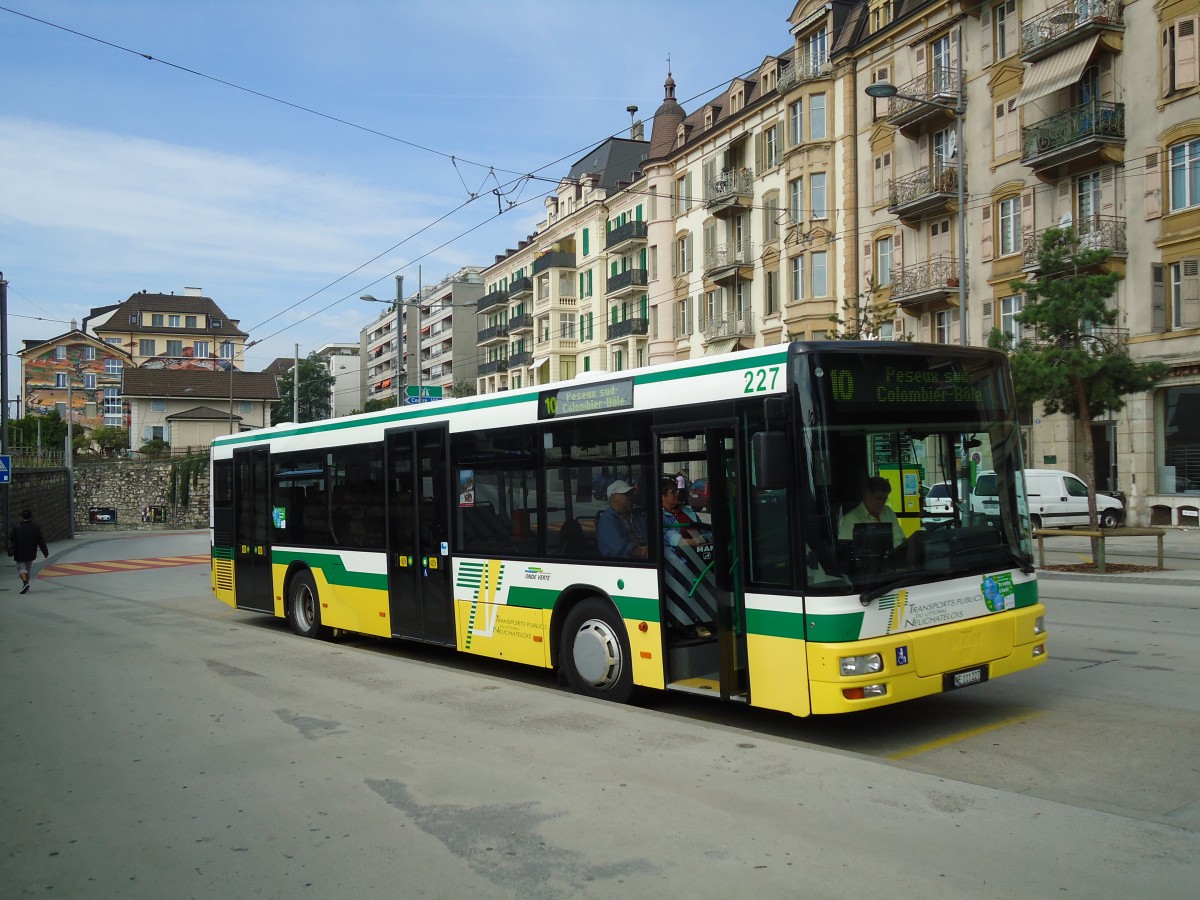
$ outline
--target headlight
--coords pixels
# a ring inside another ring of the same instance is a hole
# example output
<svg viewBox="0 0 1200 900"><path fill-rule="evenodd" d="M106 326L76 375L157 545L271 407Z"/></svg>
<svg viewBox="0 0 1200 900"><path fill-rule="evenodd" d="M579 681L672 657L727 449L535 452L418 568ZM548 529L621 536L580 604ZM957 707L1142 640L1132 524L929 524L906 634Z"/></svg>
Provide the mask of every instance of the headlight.
<svg viewBox="0 0 1200 900"><path fill-rule="evenodd" d="M871 654L845 657L840 657L840 672L842 676L854 676L881 672L883 668L882 656L876 652Z"/></svg>
<svg viewBox="0 0 1200 900"><path fill-rule="evenodd" d="M1040 635L1045 633L1045 629L1044 616L1039 616L1035 619L1034 626L1034 631L1035 635Z"/></svg>

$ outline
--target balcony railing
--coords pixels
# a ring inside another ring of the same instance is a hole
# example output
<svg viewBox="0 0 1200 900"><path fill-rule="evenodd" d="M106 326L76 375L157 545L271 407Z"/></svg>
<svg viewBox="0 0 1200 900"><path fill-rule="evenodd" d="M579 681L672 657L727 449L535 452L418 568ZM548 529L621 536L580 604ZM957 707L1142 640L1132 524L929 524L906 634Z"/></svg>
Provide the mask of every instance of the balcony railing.
<svg viewBox="0 0 1200 900"><path fill-rule="evenodd" d="M551 251L535 259L532 265L532 271L534 275L538 274L551 268L576 268L576 256L574 252L560 251Z"/></svg>
<svg viewBox="0 0 1200 900"><path fill-rule="evenodd" d="M509 296L507 290L497 290L485 295L476 302L476 313L481 312L490 307L498 304L507 302Z"/></svg>
<svg viewBox="0 0 1200 900"><path fill-rule="evenodd" d="M508 290L508 299L515 299L532 294L532 280L527 276L511 280Z"/></svg>
<svg viewBox="0 0 1200 900"><path fill-rule="evenodd" d="M704 340L709 341L730 338L748 337L753 335L753 327L748 312L730 311L707 321L703 329Z"/></svg>
<svg viewBox="0 0 1200 900"><path fill-rule="evenodd" d="M531 330L533 323L533 318L531 314L525 313L514 317L509 320L507 324L508 333L511 334Z"/></svg>
<svg viewBox="0 0 1200 900"><path fill-rule="evenodd" d="M1074 247L1081 250L1109 250L1112 254L1123 256L1127 254L1126 233L1126 221L1124 217L1092 215L1081 217L1068 226L1053 226L1070 228L1074 234ZM1022 249L1023 257L1023 269L1036 269L1039 265L1039 255L1045 233L1050 229L1043 229L1023 239Z"/></svg>
<svg viewBox="0 0 1200 900"><path fill-rule="evenodd" d="M752 266L754 262L754 248L751 241L746 240L729 244L719 245L705 252L704 259L704 272L707 277L712 277L723 271L744 266Z"/></svg>
<svg viewBox="0 0 1200 900"><path fill-rule="evenodd" d="M509 363L507 359L499 359L485 362L479 364L478 373L480 376L484 376L507 371Z"/></svg>
<svg viewBox="0 0 1200 900"><path fill-rule="evenodd" d="M606 284L606 293L611 294L627 293L646 286L648 282L648 270L639 268L634 268L609 277Z"/></svg>
<svg viewBox="0 0 1200 900"><path fill-rule="evenodd" d="M892 272L891 299L902 304L919 300L926 297L959 292L959 262L957 257L940 255L918 263L907 266Z"/></svg>
<svg viewBox="0 0 1200 900"><path fill-rule="evenodd" d="M907 95L890 97L888 111L888 120L895 124L908 124L938 113L937 109L926 105L931 102L953 106L958 98L956 67L936 66L925 73L898 87L898 94Z"/></svg>
<svg viewBox="0 0 1200 900"><path fill-rule="evenodd" d="M510 355L507 361L507 365L509 369L527 366L532 362L533 357L531 351L521 351Z"/></svg>
<svg viewBox="0 0 1200 900"><path fill-rule="evenodd" d="M631 336L644 336L648 334L648 319L640 318L633 318L615 323L608 323L607 328L607 340L611 341Z"/></svg>
<svg viewBox="0 0 1200 900"><path fill-rule="evenodd" d="M606 249L615 250L628 245L643 242L647 239L648 232L647 223L643 221L630 221L608 232L606 239Z"/></svg>
<svg viewBox="0 0 1200 900"><path fill-rule="evenodd" d="M1022 129L1022 162L1026 163L1042 157L1055 158L1062 155L1061 151L1076 145L1085 145L1089 142L1125 142L1125 104L1100 101L1091 101Z"/></svg>
<svg viewBox="0 0 1200 900"><path fill-rule="evenodd" d="M959 171L956 165L942 164L924 167L908 175L890 180L888 212L901 215L912 215L923 214L937 208L943 208L948 200L957 196ZM964 183L966 176L966 171L964 166Z"/></svg>
<svg viewBox="0 0 1200 900"><path fill-rule="evenodd" d="M495 340L507 337L508 333L508 323L503 323L486 328L478 332L478 338L477 343L482 344L488 343Z"/></svg>
<svg viewBox="0 0 1200 900"><path fill-rule="evenodd" d="M753 173L748 167L736 170L726 170L707 182L705 186L705 206L710 207L734 203L742 197L753 198Z"/></svg>
<svg viewBox="0 0 1200 900"><path fill-rule="evenodd" d="M806 51L797 51L794 62L780 74L777 86L777 92L783 93L798 84L824 76L829 73L824 68L828 62L828 52L818 53Z"/></svg>
<svg viewBox="0 0 1200 900"><path fill-rule="evenodd" d="M1068 0L1022 22L1020 55L1026 62L1054 52L1057 48L1082 39L1102 28L1116 29L1121 27L1121 8L1117 0Z"/></svg>

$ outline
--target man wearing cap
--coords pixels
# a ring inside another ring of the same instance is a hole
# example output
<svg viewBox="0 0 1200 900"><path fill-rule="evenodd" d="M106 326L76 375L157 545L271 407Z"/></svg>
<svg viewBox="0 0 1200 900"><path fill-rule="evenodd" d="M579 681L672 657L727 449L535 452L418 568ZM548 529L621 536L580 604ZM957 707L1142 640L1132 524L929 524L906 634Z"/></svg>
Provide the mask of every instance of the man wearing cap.
<svg viewBox="0 0 1200 900"><path fill-rule="evenodd" d="M602 556L614 558L636 558L643 559L647 557L647 531L644 516L633 511L632 507L634 487L624 480L617 479L606 488L610 507L599 514L597 541Z"/></svg>

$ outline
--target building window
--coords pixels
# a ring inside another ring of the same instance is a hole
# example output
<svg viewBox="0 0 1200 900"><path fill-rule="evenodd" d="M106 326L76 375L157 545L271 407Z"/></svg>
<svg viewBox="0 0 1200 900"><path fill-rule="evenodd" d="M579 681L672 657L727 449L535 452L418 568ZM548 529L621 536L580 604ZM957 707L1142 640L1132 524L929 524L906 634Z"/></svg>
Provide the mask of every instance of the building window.
<svg viewBox="0 0 1200 900"><path fill-rule="evenodd" d="M799 146L804 141L803 126L803 100L798 100L789 105L789 144L793 147Z"/></svg>
<svg viewBox="0 0 1200 900"><path fill-rule="evenodd" d="M123 361L118 358L110 358L104 359L104 370L105 374L114 375L120 375L123 371Z"/></svg>
<svg viewBox="0 0 1200 900"><path fill-rule="evenodd" d="M151 411L156 412L164 412L166 409L166 399L151 399L150 406Z"/></svg>
<svg viewBox="0 0 1200 900"><path fill-rule="evenodd" d="M166 345L166 356L174 358L179 358L183 356L183 342L180 340L167 340Z"/></svg>
<svg viewBox="0 0 1200 900"><path fill-rule="evenodd" d="M85 390L94 391L97 385L96 379L97 377L95 373L85 373L83 376L83 386Z"/></svg>
<svg viewBox="0 0 1200 900"><path fill-rule="evenodd" d="M877 287L888 287L892 281L891 277L893 248L893 239L890 235L875 242L875 283Z"/></svg>
<svg viewBox="0 0 1200 900"><path fill-rule="evenodd" d="M181 315L173 314L168 316L168 323L169 327L176 328L181 327Z"/></svg>
<svg viewBox="0 0 1200 900"><path fill-rule="evenodd" d="M1168 149L1170 164L1170 208L1172 212L1200 205L1200 137L1175 145Z"/></svg>
<svg viewBox="0 0 1200 900"><path fill-rule="evenodd" d="M802 221L804 214L804 188L803 177L799 177L789 182L789 216L791 224L797 224Z"/></svg>
<svg viewBox="0 0 1200 900"><path fill-rule="evenodd" d="M84 347L83 358L90 361L96 359L96 347L88 345Z"/></svg>
<svg viewBox="0 0 1200 900"><path fill-rule="evenodd" d="M771 315L779 312L778 281L778 273L774 270L767 270L765 274L764 297L764 314Z"/></svg>
<svg viewBox="0 0 1200 900"><path fill-rule="evenodd" d="M1193 15L1176 19L1162 30L1161 69L1163 74L1162 95L1167 96L1175 92L1196 86L1200 81L1197 59L1197 33L1198 17Z"/></svg>
<svg viewBox="0 0 1200 900"><path fill-rule="evenodd" d="M828 297L827 251L817 251L812 253L812 297Z"/></svg>
<svg viewBox="0 0 1200 900"><path fill-rule="evenodd" d="M188 315L190 316L185 316L185 327L190 328L197 328L197 317L193 315Z"/></svg>
<svg viewBox="0 0 1200 900"><path fill-rule="evenodd" d="M164 324L164 316L161 314L151 314L151 326L161 328Z"/></svg>
<svg viewBox="0 0 1200 900"><path fill-rule="evenodd" d="M1017 253L1022 250L1021 239L1021 198L1017 196L1002 200L999 205L998 225L999 229L999 256L1005 256Z"/></svg>
<svg viewBox="0 0 1200 900"><path fill-rule="evenodd" d="M235 346L233 342L229 341L223 341L220 346L220 358L233 360L235 354Z"/></svg>
<svg viewBox="0 0 1200 900"><path fill-rule="evenodd" d="M779 201L777 193L773 193L764 200L764 212L763 229L765 241L772 242L779 239Z"/></svg>
<svg viewBox="0 0 1200 900"><path fill-rule="evenodd" d="M208 341L195 341L193 345L193 354L195 358L208 358L210 349L210 345Z"/></svg>
<svg viewBox="0 0 1200 900"><path fill-rule="evenodd" d="M1017 34L1018 34L1019 19L1016 13L1016 0L1006 0L993 7L994 50L994 61L1000 61L1018 50Z"/></svg>
<svg viewBox="0 0 1200 900"><path fill-rule="evenodd" d="M1158 490L1163 493L1200 493L1200 429L1195 425L1200 419L1200 384L1167 388L1160 393L1163 398L1163 417L1159 427L1161 444L1164 451L1163 465L1159 470Z"/></svg>
<svg viewBox="0 0 1200 900"><path fill-rule="evenodd" d="M139 339L139 355L142 356L153 357L156 353L156 343L154 339L144 339Z"/></svg>
<svg viewBox="0 0 1200 900"><path fill-rule="evenodd" d="M120 427L123 423L122 406L118 387L105 387L103 391L103 422L105 426Z"/></svg>
<svg viewBox="0 0 1200 900"><path fill-rule="evenodd" d="M949 310L943 310L935 313L935 328L934 343L947 344L952 343L952 312Z"/></svg>
<svg viewBox="0 0 1200 900"><path fill-rule="evenodd" d="M777 167L781 161L781 149L780 144L781 126L778 122L763 131L763 170Z"/></svg>
<svg viewBox="0 0 1200 900"><path fill-rule="evenodd" d="M804 296L804 256L797 256L790 259L790 274L791 290L790 297L792 302L796 302L802 300Z"/></svg>
<svg viewBox="0 0 1200 900"><path fill-rule="evenodd" d="M67 373L55 373L55 388L65 388L68 386Z"/></svg>
<svg viewBox="0 0 1200 900"><path fill-rule="evenodd" d="M815 173L810 176L811 216L815 219L825 219L828 215L826 200L826 173Z"/></svg>
<svg viewBox="0 0 1200 900"><path fill-rule="evenodd" d="M810 122L809 127L811 140L821 140L826 138L826 110L824 94L815 94L810 97Z"/></svg>
<svg viewBox="0 0 1200 900"><path fill-rule="evenodd" d="M1021 311L1023 298L1021 294L1002 297L1000 301L1001 322L1000 327L1002 332L1010 336L1014 342L1019 342L1022 337L1021 323L1016 319L1016 315Z"/></svg>
<svg viewBox="0 0 1200 900"><path fill-rule="evenodd" d="M56 360L65 360L67 357L66 347L64 345L60 345L55 347L54 355Z"/></svg>

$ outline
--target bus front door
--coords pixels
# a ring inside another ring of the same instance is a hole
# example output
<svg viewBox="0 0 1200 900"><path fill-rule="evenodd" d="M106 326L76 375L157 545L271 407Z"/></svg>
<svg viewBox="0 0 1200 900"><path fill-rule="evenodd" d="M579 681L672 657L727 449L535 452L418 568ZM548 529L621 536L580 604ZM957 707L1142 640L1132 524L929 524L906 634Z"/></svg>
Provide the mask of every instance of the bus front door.
<svg viewBox="0 0 1200 900"><path fill-rule="evenodd" d="M236 607L263 612L274 612L275 606L273 592L271 554L269 541L271 518L269 470L269 451L265 448L234 451L234 567Z"/></svg>
<svg viewBox="0 0 1200 900"><path fill-rule="evenodd" d="M663 564L661 568L662 616L668 660L667 682L672 688L743 700L747 695L744 606L740 566L736 444L732 427L697 427L690 429L671 428L657 430L657 470L663 478L683 473L688 484L678 497L685 510L662 513Z"/></svg>
<svg viewBox="0 0 1200 900"><path fill-rule="evenodd" d="M402 429L388 433L386 441L388 484L388 580L390 612L393 636L449 645L455 644L452 592L452 574L448 550L450 538L450 494L447 457L448 433L444 425Z"/></svg>

